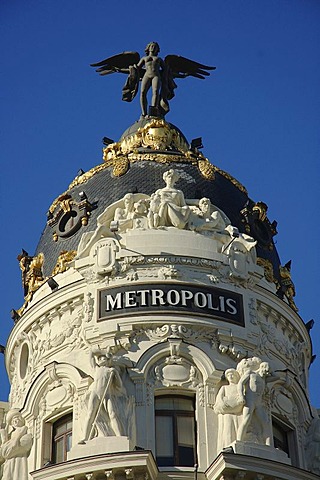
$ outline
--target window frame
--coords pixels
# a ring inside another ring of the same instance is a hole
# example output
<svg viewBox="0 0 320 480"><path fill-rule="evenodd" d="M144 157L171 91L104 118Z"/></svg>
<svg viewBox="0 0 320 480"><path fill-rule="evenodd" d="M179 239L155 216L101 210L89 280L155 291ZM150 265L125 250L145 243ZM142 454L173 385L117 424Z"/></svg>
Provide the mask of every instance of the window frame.
<svg viewBox="0 0 320 480"><path fill-rule="evenodd" d="M71 443L72 445L73 423L73 415L71 411L59 418L51 424L51 456L50 463L55 464L61 463L67 461L67 457L68 449L68 440L71 436ZM63 460L57 460L57 445L59 440L63 439ZM57 428L67 423L71 422L71 427L67 429L60 434L56 434L55 432Z"/></svg>
<svg viewBox="0 0 320 480"><path fill-rule="evenodd" d="M298 458L297 445L296 432L295 428L277 416L272 415L272 431L273 437L274 447L287 454L291 461L293 466L299 467L299 462ZM276 445L274 431L274 426L281 432L282 432L285 437L286 449Z"/></svg>
<svg viewBox="0 0 320 480"><path fill-rule="evenodd" d="M154 409L155 421L155 449L156 459L159 467L193 467L197 462L197 433L196 410L195 396L191 395L172 393L163 393L155 396L155 405ZM170 458L168 457L161 457L157 455L156 426L156 421L157 417L164 417L164 416L172 418L172 440L173 450L172 463L163 464L160 458ZM192 465L185 465L180 458L181 456L179 449L180 446L178 441L179 437L178 422L178 417L192 418L194 426L193 437L193 461ZM157 400L166 398L189 400L192 405L192 410L166 409L157 408Z"/></svg>

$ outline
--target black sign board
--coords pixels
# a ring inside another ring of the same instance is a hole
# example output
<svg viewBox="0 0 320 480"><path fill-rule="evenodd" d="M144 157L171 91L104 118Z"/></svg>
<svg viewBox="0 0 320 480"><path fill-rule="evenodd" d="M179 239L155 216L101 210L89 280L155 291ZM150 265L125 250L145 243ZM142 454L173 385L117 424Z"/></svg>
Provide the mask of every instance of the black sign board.
<svg viewBox="0 0 320 480"><path fill-rule="evenodd" d="M243 302L242 295L237 293L214 287L196 286L181 284L166 283L159 284L129 285L106 289L99 291L99 321L107 320L116 316L156 312L177 312L190 313L198 315L213 316L224 320L233 322L243 326L244 324Z"/></svg>

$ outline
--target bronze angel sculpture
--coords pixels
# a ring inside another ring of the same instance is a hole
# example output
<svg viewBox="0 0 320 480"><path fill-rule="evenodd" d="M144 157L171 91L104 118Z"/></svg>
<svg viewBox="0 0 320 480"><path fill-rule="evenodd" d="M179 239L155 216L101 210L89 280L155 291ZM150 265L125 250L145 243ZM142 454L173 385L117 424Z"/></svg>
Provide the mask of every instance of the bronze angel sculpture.
<svg viewBox="0 0 320 480"><path fill-rule="evenodd" d="M211 74L206 70L213 70L217 67L210 67L177 55L167 55L164 60L159 57L160 48L157 42L150 42L145 49L146 56L140 58L139 52L125 52L108 58L90 66L97 67L96 70L102 76L118 72L128 74L126 82L122 90L122 100L130 102L134 99L137 93L140 81L141 81L140 102L143 117L147 116L148 112L147 94L151 87L152 91L151 107L148 113L152 116L162 116L169 112L169 102L174 96L174 90L177 86L174 80L176 78L184 78L191 76L202 79Z"/></svg>

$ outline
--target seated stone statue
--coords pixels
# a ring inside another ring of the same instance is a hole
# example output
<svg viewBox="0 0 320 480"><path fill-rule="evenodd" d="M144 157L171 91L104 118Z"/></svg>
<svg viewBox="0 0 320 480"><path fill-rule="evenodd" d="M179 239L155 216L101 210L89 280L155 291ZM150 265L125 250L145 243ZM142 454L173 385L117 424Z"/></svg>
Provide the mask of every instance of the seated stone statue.
<svg viewBox="0 0 320 480"><path fill-rule="evenodd" d="M152 199L152 206L149 211L149 225L154 226L151 228L162 227L167 227L172 226L183 230L186 227L190 213L190 209L186 204L183 192L174 187L175 183L179 180L179 175L177 171L173 169L170 169L163 174L163 180L167 183L165 187L156 191Z"/></svg>
<svg viewBox="0 0 320 480"><path fill-rule="evenodd" d="M6 420L7 422L6 428L0 430L1 445L0 448L0 463L4 462L3 471L3 480L29 480L28 471L27 458L29 455L32 445L32 436L28 432L25 422L21 414L16 408L8 412Z"/></svg>

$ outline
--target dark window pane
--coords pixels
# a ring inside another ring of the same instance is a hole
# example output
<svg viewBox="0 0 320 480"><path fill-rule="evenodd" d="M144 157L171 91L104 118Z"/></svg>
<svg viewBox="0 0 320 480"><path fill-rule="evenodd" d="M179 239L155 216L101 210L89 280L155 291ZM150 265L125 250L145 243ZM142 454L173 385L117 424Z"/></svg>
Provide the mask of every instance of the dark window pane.
<svg viewBox="0 0 320 480"><path fill-rule="evenodd" d="M63 462L64 460L64 440L65 439L61 438L59 440L55 442L55 462L58 463Z"/></svg>
<svg viewBox="0 0 320 480"><path fill-rule="evenodd" d="M281 425L277 422L273 421L273 429L274 443L274 447L279 449L285 452L289 455L288 436L288 431Z"/></svg>
<svg viewBox="0 0 320 480"><path fill-rule="evenodd" d="M177 419L178 444L181 446L189 446L193 447L194 445L194 429L195 431L194 424L194 418L192 417L186 417L178 416Z"/></svg>
<svg viewBox="0 0 320 480"><path fill-rule="evenodd" d="M193 400L192 398L180 397L171 397L167 396L169 397L156 397L155 402L156 400L156 409L159 410L175 410L190 411L190 412L194 410Z"/></svg>
<svg viewBox="0 0 320 480"><path fill-rule="evenodd" d="M157 455L164 457L168 457L173 456L174 451L173 448L173 424L172 417L168 416L156 416L156 447Z"/></svg>
<svg viewBox="0 0 320 480"><path fill-rule="evenodd" d="M191 447L178 446L179 461L179 465L182 466L194 466L195 462L194 453L194 449Z"/></svg>
<svg viewBox="0 0 320 480"><path fill-rule="evenodd" d="M195 430L194 407L194 401L192 397L166 396L155 398L155 417L156 439L156 453L157 461L159 466L192 466L196 463L195 452Z"/></svg>

